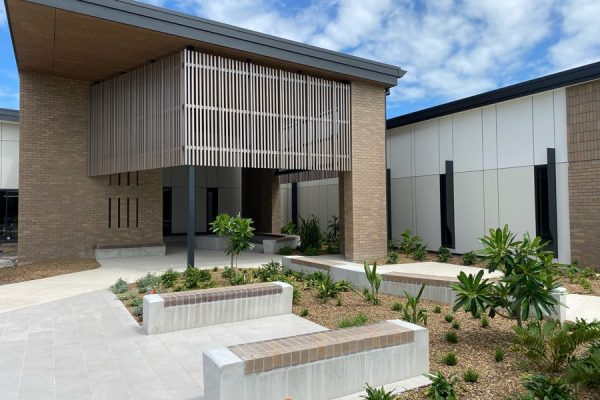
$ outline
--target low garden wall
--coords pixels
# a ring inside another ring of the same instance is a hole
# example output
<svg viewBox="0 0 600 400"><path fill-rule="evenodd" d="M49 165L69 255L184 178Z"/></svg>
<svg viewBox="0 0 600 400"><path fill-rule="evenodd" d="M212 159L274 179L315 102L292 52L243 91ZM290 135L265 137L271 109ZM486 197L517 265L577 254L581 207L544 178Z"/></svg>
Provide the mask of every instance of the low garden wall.
<svg viewBox="0 0 600 400"><path fill-rule="evenodd" d="M290 284L278 282L256 284L171 293L146 295L143 299L143 326L146 334L153 334L225 323L292 313L293 288Z"/></svg>
<svg viewBox="0 0 600 400"><path fill-rule="evenodd" d="M95 258L97 260L116 258L143 257L146 256L164 256L166 253L166 245L163 243L150 243L148 244L124 245L98 245L94 248Z"/></svg>
<svg viewBox="0 0 600 400"><path fill-rule="evenodd" d="M207 351L203 355L204 385L204 399L209 400L222 400L226 399L253 400L309 399L313 400L330 399L361 391L367 381L373 386L379 386L419 376L429 372L429 341L427 329L404 321L392 320L365 326L315 333L234 346Z"/></svg>

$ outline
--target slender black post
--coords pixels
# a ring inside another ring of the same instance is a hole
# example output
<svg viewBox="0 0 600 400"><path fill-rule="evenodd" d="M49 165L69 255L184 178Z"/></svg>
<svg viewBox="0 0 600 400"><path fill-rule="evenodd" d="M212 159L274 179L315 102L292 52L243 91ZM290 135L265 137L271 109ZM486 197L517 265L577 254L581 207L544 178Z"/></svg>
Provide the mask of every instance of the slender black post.
<svg viewBox="0 0 600 400"><path fill-rule="evenodd" d="M196 218L195 195L195 166L191 165L188 168L188 210L187 233L187 266L195 266L194 260L195 242L195 222Z"/></svg>

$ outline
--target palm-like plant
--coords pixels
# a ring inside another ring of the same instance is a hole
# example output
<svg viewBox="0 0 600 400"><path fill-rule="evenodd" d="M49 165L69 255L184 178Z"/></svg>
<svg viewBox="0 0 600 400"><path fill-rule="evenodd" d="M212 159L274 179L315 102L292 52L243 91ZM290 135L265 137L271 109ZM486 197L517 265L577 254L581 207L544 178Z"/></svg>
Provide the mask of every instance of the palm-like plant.
<svg viewBox="0 0 600 400"><path fill-rule="evenodd" d="M372 387L367 383L365 389L365 394L361 396L362 399L369 400L392 400L397 398L397 396L393 394L394 390L390 391L386 391L383 387L378 388Z"/></svg>
<svg viewBox="0 0 600 400"><path fill-rule="evenodd" d="M419 324L421 323L426 326L427 324L427 314L426 310L417 308L425 287L425 284L423 284L418 292L417 296L411 296L406 290L404 291L407 301L403 314L403 319L407 321L415 324Z"/></svg>
<svg viewBox="0 0 600 400"><path fill-rule="evenodd" d="M456 294L456 300L453 309L455 312L461 308L465 309L465 311L470 311L473 316L484 312L493 304L491 290L492 285L488 283L488 279L482 279L484 272L482 269L475 277L472 274L466 275L462 270L458 276L459 283L453 283L451 286Z"/></svg>

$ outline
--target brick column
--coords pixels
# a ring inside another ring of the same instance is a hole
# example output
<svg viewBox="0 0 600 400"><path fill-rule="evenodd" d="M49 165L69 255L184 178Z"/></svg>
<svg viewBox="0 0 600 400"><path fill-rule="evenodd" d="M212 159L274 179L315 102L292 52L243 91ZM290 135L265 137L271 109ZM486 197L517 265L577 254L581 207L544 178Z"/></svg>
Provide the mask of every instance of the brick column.
<svg viewBox="0 0 600 400"><path fill-rule="evenodd" d="M244 168L242 171L242 213L244 217L252 218L254 221L254 226L257 232L280 232L281 228L281 201L279 180L272 169L262 169Z"/></svg>
<svg viewBox="0 0 600 400"><path fill-rule="evenodd" d="M568 156L569 162L569 199L571 243L572 258L582 264L600 269L600 81L594 81L569 87L566 89L567 100Z"/></svg>
<svg viewBox="0 0 600 400"><path fill-rule="evenodd" d="M340 213L343 217L344 253L346 259L359 262L366 260L385 260L387 253L386 207L386 170L385 147L385 89L360 82L352 82L351 92L352 154L352 171L340 173Z"/></svg>

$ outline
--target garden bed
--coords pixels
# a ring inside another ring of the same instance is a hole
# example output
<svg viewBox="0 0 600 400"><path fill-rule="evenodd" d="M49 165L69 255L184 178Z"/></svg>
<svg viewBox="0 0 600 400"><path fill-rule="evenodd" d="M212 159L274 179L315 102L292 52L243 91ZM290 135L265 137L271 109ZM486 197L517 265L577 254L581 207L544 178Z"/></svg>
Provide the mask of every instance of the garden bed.
<svg viewBox="0 0 600 400"><path fill-rule="evenodd" d="M29 264L21 266L0 268L0 285L15 283L67 274L89 270L98 268L100 265L95 259L65 259L63 260L55 260L47 262Z"/></svg>

